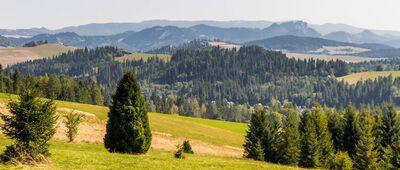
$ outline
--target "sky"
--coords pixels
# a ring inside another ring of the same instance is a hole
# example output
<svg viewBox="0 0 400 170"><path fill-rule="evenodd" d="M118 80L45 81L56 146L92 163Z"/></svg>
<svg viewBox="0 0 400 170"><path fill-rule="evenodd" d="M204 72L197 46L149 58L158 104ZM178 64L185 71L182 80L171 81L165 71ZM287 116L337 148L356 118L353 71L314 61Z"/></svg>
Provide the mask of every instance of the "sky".
<svg viewBox="0 0 400 170"><path fill-rule="evenodd" d="M45 27L51 29L56 29L68 26L74 26L92 23L123 22L138 22L146 20L158 19L177 20L213 20L221 21L238 20L255 20L278 21L302 20L312 24L337 23L347 24L368 29L395 30L400 31L400 0L0 0L0 28L12 29L38 27Z"/></svg>

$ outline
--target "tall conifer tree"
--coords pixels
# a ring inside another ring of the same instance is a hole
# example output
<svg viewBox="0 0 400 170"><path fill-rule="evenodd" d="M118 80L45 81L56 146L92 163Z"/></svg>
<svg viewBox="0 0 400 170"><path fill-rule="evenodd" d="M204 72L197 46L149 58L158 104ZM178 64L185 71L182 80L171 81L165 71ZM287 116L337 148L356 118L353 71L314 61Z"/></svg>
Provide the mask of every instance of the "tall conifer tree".
<svg viewBox="0 0 400 170"><path fill-rule="evenodd" d="M150 147L152 136L150 129L148 116L143 97L142 97L139 85L132 72L128 71L120 81L113 99L108 115L109 119L106 128L106 134L104 140L105 147L110 152L133 153L146 153Z"/></svg>

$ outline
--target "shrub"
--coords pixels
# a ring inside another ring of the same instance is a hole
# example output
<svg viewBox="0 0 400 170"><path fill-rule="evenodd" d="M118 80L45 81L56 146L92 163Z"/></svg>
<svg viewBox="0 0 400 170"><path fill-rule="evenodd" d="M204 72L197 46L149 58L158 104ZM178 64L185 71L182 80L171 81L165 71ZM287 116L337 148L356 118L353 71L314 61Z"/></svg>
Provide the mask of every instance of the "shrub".
<svg viewBox="0 0 400 170"><path fill-rule="evenodd" d="M180 145L175 146L177 147L177 151L174 153L174 157L177 158L181 159L185 159L185 157L183 153L183 147L184 146Z"/></svg>
<svg viewBox="0 0 400 170"><path fill-rule="evenodd" d="M193 154L194 153L191 146L189 141L187 140L186 139L183 143L183 149L184 153L189 153Z"/></svg>
<svg viewBox="0 0 400 170"><path fill-rule="evenodd" d="M69 142L73 142L78 132L78 125L82 122L81 117L82 119L83 115L75 113L73 111L64 116L64 119L65 117L64 123L67 129L66 132L67 137L69 141Z"/></svg>

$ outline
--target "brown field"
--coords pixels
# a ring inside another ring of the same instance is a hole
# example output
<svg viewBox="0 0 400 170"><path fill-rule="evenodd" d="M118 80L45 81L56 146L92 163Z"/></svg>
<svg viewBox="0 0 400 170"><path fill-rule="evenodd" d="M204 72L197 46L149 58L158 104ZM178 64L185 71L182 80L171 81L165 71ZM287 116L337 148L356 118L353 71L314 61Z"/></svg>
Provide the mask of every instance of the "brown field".
<svg viewBox="0 0 400 170"><path fill-rule="evenodd" d="M76 47L72 47L63 45L55 44L44 44L46 45L42 45L34 47L14 48L4 48L0 49L0 64L4 66L10 66L17 63L32 60L50 57L73 50L77 49Z"/></svg>
<svg viewBox="0 0 400 170"><path fill-rule="evenodd" d="M333 55L325 55L313 54L295 53L286 53L287 57L291 58L302 59L310 59L310 58L326 60L338 60L336 59L342 60L349 63L351 62L356 63L366 61L368 61L381 60L386 58L371 58L354 56L338 55L339 56Z"/></svg>

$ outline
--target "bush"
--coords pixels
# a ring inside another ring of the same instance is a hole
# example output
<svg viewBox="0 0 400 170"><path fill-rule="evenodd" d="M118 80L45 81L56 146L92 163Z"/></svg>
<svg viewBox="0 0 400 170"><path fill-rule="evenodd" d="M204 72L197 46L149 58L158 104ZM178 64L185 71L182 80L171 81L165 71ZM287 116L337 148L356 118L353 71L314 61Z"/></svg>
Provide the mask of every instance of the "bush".
<svg viewBox="0 0 400 170"><path fill-rule="evenodd" d="M8 105L11 115L0 114L0 115L4 122L1 128L6 136L15 140L13 145L7 147L4 153L0 157L2 162L7 162L16 163L13 160L22 164L32 164L32 162L40 163L44 161L46 156L50 156L49 149L49 145L47 142L52 138L55 133L55 125L57 118L55 114L55 106L53 100L46 101L39 98L37 89L34 88L33 77L27 75L25 79L24 85L18 100L11 100Z"/></svg>
<svg viewBox="0 0 400 170"><path fill-rule="evenodd" d="M331 169L338 170L352 170L353 167L353 163L351 159L347 153L348 152L343 152L341 151L337 153L331 163Z"/></svg>
<svg viewBox="0 0 400 170"><path fill-rule="evenodd" d="M183 153L183 147L184 146L180 145L175 146L177 147L177 151L174 153L174 157L177 158L181 159L185 159L185 157Z"/></svg>
<svg viewBox="0 0 400 170"><path fill-rule="evenodd" d="M63 117L65 118L64 122L67 129L66 133L67 137L69 140L69 142L73 142L78 132L78 125L82 122L81 117L82 119L83 115L75 113L73 111Z"/></svg>
<svg viewBox="0 0 400 170"><path fill-rule="evenodd" d="M185 140L183 143L183 149L184 153L188 153L193 154L194 153L190 144L188 140Z"/></svg>

